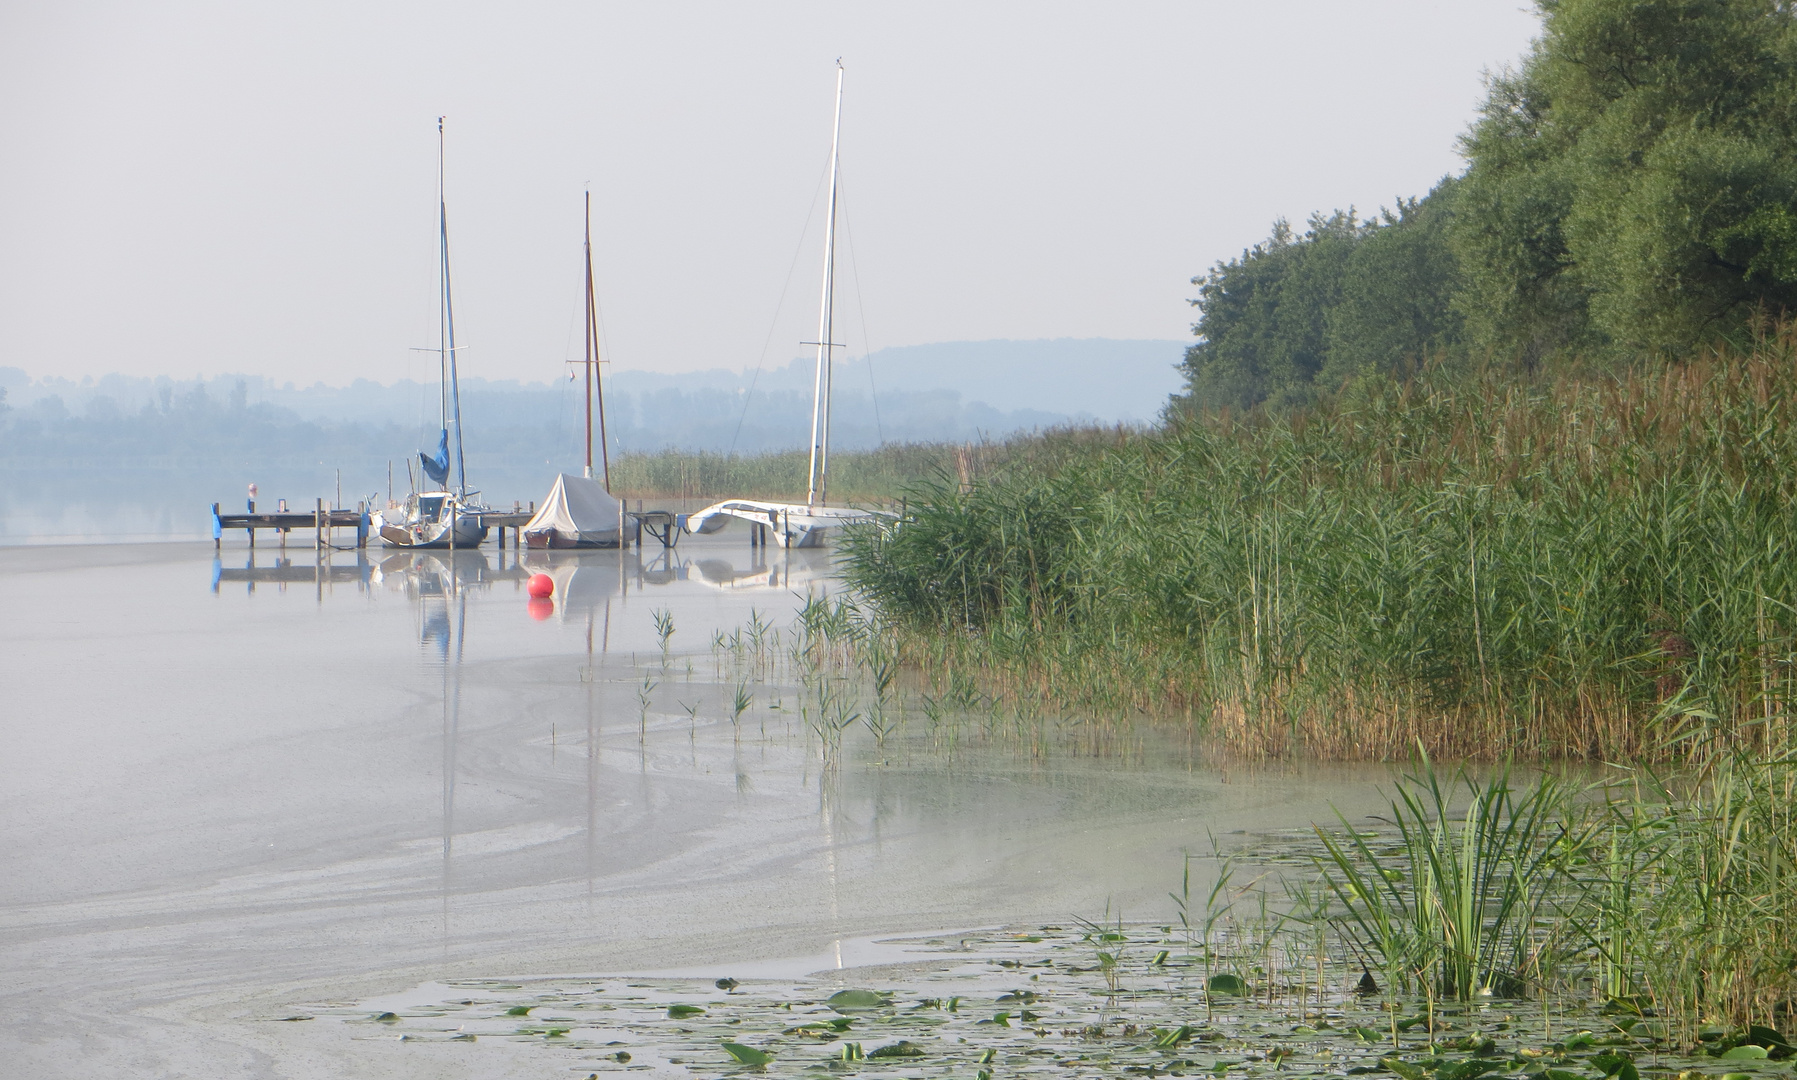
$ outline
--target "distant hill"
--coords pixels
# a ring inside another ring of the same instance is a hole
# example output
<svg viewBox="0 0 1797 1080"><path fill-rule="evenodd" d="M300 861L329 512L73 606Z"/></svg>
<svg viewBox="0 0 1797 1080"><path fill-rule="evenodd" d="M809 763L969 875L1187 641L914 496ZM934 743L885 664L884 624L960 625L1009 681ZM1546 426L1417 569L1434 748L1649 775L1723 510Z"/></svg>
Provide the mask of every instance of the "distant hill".
<svg viewBox="0 0 1797 1080"><path fill-rule="evenodd" d="M894 441L926 441L1002 437L1011 433L1073 422L1152 421L1180 381L1175 368L1185 346L1181 341L1062 340L957 342L889 348L836 365L833 428L837 446L847 449ZM436 429L437 390L434 384L408 381L385 385L363 379L344 387L298 385L257 376L219 376L202 380L111 376L76 381L0 367L0 383L15 417L47 422L168 411L196 396L224 407L270 406L313 424L388 427L428 434ZM622 451L676 449L752 452L801 446L807 440L814 360L802 357L763 372L717 370L672 374L624 370L608 374L608 410L614 446ZM529 383L471 378L462 379L462 403L471 449L537 458L565 455L578 435L580 394L577 382ZM404 455L404 445L385 452Z"/></svg>
<svg viewBox="0 0 1797 1080"><path fill-rule="evenodd" d="M438 391L434 383L358 381L346 387L302 386L252 375L186 379L109 376L77 382L0 367L0 544L44 539L200 536L209 521L204 509L215 499L238 505L248 482L258 482L264 500L362 499L406 486L407 462L436 439ZM1179 382L1173 368L1184 346L1174 341L953 342L888 349L837 366L832 445L853 450L886 442L975 440L1068 423L1151 419ZM614 452L678 449L745 453L803 448L808 441L814 361L802 357L761 372L708 371L675 375L623 370L608 378L608 420ZM468 378L462 382L469 479L497 504L540 499L556 469L578 469L582 454L581 390L577 382L527 383Z"/></svg>

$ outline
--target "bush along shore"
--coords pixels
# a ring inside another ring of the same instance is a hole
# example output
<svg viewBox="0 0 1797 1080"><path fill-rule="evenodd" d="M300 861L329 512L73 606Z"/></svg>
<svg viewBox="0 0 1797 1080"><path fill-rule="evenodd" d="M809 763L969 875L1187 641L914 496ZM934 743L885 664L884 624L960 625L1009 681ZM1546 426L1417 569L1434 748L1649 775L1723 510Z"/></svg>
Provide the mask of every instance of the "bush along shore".
<svg viewBox="0 0 1797 1080"><path fill-rule="evenodd" d="M1797 331L1787 325L1691 362L1623 373L1529 377L1428 370L1408 381L1369 374L1327 402L1296 411L1198 414L1153 432L1050 436L1029 452L1013 449L971 481L947 476L912 490L905 523L846 536L845 573L864 607L907 655L941 678L976 678L996 701L1047 701L1102 717L1123 708L1187 712L1224 741L1254 756L1403 757L1417 743L1439 757L1643 760L1683 757L1714 740L1777 751L1789 746L1797 638L1797 508Z"/></svg>

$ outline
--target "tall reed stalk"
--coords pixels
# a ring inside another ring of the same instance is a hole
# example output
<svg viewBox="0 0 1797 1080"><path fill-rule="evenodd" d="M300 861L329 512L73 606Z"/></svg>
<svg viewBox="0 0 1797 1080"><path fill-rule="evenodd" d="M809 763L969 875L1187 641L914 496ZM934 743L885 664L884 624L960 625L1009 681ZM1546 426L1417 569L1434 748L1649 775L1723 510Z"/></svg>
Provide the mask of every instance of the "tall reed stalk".
<svg viewBox="0 0 1797 1080"><path fill-rule="evenodd" d="M1512 786L1507 768L1480 783L1463 770L1445 784L1425 756L1421 771L1397 784L1389 821L1397 833L1394 850L1382 850L1375 836L1354 828L1344 817L1340 834L1318 829L1325 851L1323 883L1340 904L1346 921L1383 961L1389 981L1408 989L1415 983L1436 994L1465 1001L1484 994L1516 997L1551 973L1556 942L1541 930L1563 890L1560 875L1568 797L1561 785L1545 776L1519 794ZM1454 807L1457 793L1465 809Z"/></svg>

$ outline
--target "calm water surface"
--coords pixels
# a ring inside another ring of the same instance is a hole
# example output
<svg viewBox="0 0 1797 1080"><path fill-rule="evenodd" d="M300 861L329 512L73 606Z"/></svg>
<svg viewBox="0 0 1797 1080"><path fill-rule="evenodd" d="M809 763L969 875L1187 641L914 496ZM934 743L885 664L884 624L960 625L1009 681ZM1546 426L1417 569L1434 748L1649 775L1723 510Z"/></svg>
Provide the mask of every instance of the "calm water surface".
<svg viewBox="0 0 1797 1080"><path fill-rule="evenodd" d="M452 1067L369 1060L340 1024L276 1022L298 1001L361 1000L442 979L550 972L773 969L857 962L877 935L1088 915L1166 916L1186 850L1209 852L1212 837L1271 832L1373 807L1377 772L1212 768L1184 733L1139 729L1102 747L1074 729L1031 748L979 737L982 717L964 717L955 739L928 736L917 719L881 746L854 730L837 771L823 774L819 740L800 719L795 686L745 682L755 701L735 724L729 718L741 676L722 664L711 642L757 618L787 628L803 594L833 587L828 552L775 553L760 562L733 532L683 541L677 554L525 556L493 549L447 555L337 552L318 562L308 540L289 548L172 544L0 549L0 734L0 1043L0 1076L541 1076L541 1065L486 1051ZM559 582L554 607L528 604L523 579L540 568ZM665 664L655 615L674 622Z"/></svg>

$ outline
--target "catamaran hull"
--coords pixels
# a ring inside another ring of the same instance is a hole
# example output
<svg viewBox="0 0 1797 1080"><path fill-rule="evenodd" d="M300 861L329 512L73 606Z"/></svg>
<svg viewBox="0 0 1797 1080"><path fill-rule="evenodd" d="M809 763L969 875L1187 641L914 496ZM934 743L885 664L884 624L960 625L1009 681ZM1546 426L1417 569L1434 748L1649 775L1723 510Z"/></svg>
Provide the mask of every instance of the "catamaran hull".
<svg viewBox="0 0 1797 1080"><path fill-rule="evenodd" d="M779 547L797 549L822 547L829 529L893 516L881 512L849 508L763 502L756 500L727 500L688 516L685 527L689 533L708 534L718 532L733 518L768 527L773 542Z"/></svg>

